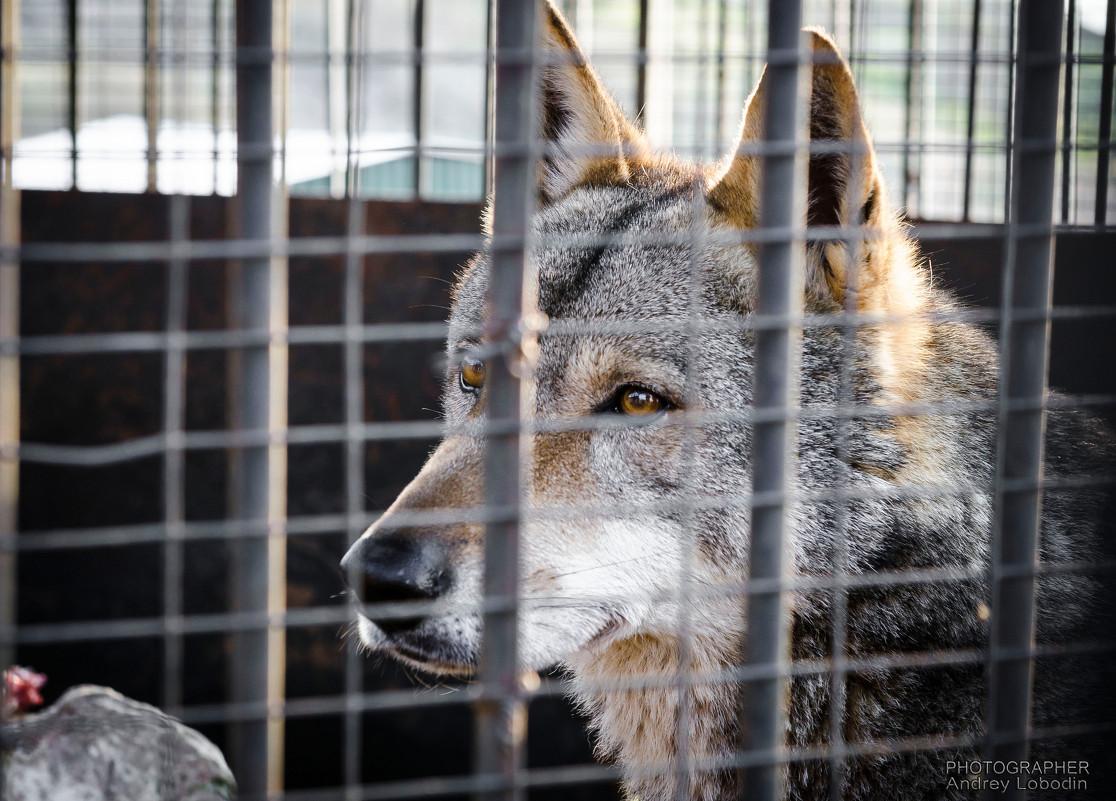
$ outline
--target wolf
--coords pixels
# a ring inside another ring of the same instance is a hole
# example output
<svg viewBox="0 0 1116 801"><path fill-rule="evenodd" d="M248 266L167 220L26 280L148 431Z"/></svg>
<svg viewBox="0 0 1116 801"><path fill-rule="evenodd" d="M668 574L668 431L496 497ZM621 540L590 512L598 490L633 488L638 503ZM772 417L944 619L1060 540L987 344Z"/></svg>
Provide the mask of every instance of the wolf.
<svg viewBox="0 0 1116 801"><path fill-rule="evenodd" d="M654 150L605 89L559 12L547 2L542 25L547 58L538 75L545 155L539 166L530 262L536 306L552 323L538 338L527 410L534 427L525 435L519 657L524 669L565 668L576 703L590 718L600 756L619 762L629 797L643 800L739 798L740 780L730 761L740 742L739 686L732 678L750 629L739 591L748 574L752 435L748 419L755 383L756 244L740 234L756 227L762 189L758 156L768 84L763 76L745 106L738 149L718 163L689 163ZM806 325L801 332L800 407L787 533L791 575L815 581L789 598L791 658L822 669L797 671L790 681L785 744L805 754L788 762L783 778L786 799L827 799L837 769L845 799L968 798L976 793L964 761L979 759L987 687L981 657L989 642L991 601L986 575L991 553L998 361L992 337L959 317L957 301L937 287L888 194L864 122L852 73L827 34L808 28L812 54L808 130L811 144L860 145L812 149L807 176L807 226L852 226L856 237L810 238L804 248L806 315L834 315L851 308L869 320L849 335L837 324ZM469 676L479 663L484 526L464 513L483 505L485 441L474 429L486 419L486 385L489 255L481 252L465 266L454 291L446 352L444 412L448 432L411 484L342 559L359 602L426 601L433 611L406 618L356 616L362 644L424 671ZM1105 497L1089 489L1045 495L1040 558L1053 565L1098 559ZM1071 642L1093 625L1100 584L1093 575L1064 571L1039 578L1038 642ZM1098 423L1076 410L1057 410L1048 419L1046 476L1099 475L1112 464L1110 440ZM1069 662L1037 665L1035 722L1056 723L1091 697L1066 685ZM839 707L827 671L839 619L844 656L863 663L848 671ZM853 582L843 600L823 584L839 562L852 578L912 571L923 579ZM850 752L837 760L823 757L835 729ZM925 658L942 651L976 655L954 660ZM853 403L851 418L823 413ZM871 660L888 655L909 657L895 665Z"/></svg>

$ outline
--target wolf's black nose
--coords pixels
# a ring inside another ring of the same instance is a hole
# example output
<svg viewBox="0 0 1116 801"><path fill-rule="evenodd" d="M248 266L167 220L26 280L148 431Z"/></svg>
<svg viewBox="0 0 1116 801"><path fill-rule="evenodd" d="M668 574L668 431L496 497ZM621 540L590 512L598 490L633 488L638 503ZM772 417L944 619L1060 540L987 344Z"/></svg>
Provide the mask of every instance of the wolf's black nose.
<svg viewBox="0 0 1116 801"><path fill-rule="evenodd" d="M406 529L364 538L355 543L343 559L341 565L346 578L362 603L368 604L422 600L432 600L440 596L448 586L448 571L442 549L433 538ZM387 634L391 635L415 629L423 622L424 616L401 618L397 617L369 618Z"/></svg>

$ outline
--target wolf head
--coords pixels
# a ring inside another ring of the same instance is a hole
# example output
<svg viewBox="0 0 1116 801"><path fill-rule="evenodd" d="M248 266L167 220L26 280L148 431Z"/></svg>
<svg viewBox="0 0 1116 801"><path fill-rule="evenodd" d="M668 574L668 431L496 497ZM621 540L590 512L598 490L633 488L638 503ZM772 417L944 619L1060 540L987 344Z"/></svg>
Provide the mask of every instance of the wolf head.
<svg viewBox="0 0 1116 801"><path fill-rule="evenodd" d="M756 300L756 246L740 233L756 228L763 187L759 154L769 90L763 78L747 101L738 149L718 164L693 164L655 153L603 87L558 11L547 4L542 35L547 50L540 83L544 156L538 168L538 208L532 224L536 303L551 325L539 338L528 410L534 428L526 448L519 659L530 668L581 662L676 639L682 621L713 657L735 650L746 630L739 599L719 590L747 574L748 491L751 484L749 408L752 400L754 336L748 325ZM454 293L443 404L449 433L399 498L350 550L343 563L362 602L429 601L412 617L358 618L363 643L425 670L468 674L477 662L480 638L483 556L484 439L473 430L485 419L489 259L481 253L466 266ZM809 226L845 226L829 240L813 240L806 248L806 310L917 313L928 290L889 201L861 115L851 73L825 34L808 32L813 55L808 130L814 153L809 160L806 215ZM881 324L874 329L872 353L859 358L853 381L860 396L899 401L911 395L925 360L921 328ZM837 458L831 429L804 425L800 440L805 484L888 480L901 468L902 432L874 431L850 479L848 461ZM836 330L812 329L804 335L802 404L839 401L841 339ZM799 509L793 557L804 566L829 547L820 511Z"/></svg>

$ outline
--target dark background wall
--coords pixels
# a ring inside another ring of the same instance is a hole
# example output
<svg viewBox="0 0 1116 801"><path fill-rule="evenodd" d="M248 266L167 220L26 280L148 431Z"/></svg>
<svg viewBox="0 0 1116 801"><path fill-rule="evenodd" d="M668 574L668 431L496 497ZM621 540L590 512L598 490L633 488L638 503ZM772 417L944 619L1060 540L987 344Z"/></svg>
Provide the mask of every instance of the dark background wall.
<svg viewBox="0 0 1116 801"><path fill-rule="evenodd" d="M159 352L24 356L21 367L21 437L26 442L86 445L122 441L162 430L163 358ZM107 548L22 553L19 562L19 624L149 617L162 614L162 555L158 543ZM22 336L164 329L167 271L162 263L25 263L22 268ZM22 464L19 529L24 538L49 530L160 522L164 515L161 456L102 467L78 468ZM457 704L364 715L364 782L468 773L472 723L469 707ZM168 198L161 196L23 192L23 242L160 241L167 238ZM48 674L48 702L76 683L98 682L155 705L161 698L162 652L159 639L120 639L87 643L21 646L18 660ZM469 253L369 256L364 259L364 321L444 321L452 278ZM440 342L369 345L364 348L365 421L435 419ZM1074 393L1116 393L1111 354L1116 338L1109 318L1054 323L1050 383ZM1058 236L1054 303L1061 305L1116 305L1116 278L1112 266L1116 234L1065 231ZM999 231L984 228L985 236L923 241L935 278L973 304L998 306L1003 253ZM342 345L290 346L289 424L344 423ZM292 608L345 603L337 564L347 545L343 530L323 530L289 536L287 604ZM316 444L289 447L288 514L293 517L344 513L344 445ZM287 719L287 783L291 789L342 784L343 720L338 716ZM343 693L344 648L337 625L288 629L287 694L292 698ZM337 325L342 322L342 255L290 260L290 325ZM542 698L530 707L529 762L533 767L591 762L591 746L583 724L564 700ZM477 233L479 205L367 202L366 229L369 233ZM190 350L187 361L186 424L189 430L225 429L226 355L222 350ZM369 443L365 451L365 506L382 511L417 471L434 442ZM193 614L227 610L225 544L201 540L185 544L185 612ZM226 641L220 634L186 637L184 703L207 704L225 701ZM186 452L186 519L220 520L226 513L226 452L217 450ZM192 260L189 271L188 328L214 331L226 327L226 263ZM290 209L291 237L344 234L348 207L341 201L292 199ZM227 229L228 199L208 197L190 200L190 238L221 239ZM364 669L364 689L411 688L415 682L392 662L376 661ZM580 798L617 798L614 785L578 788ZM569 797L568 788L532 792L532 799ZM221 746L225 734L220 726L200 727Z"/></svg>

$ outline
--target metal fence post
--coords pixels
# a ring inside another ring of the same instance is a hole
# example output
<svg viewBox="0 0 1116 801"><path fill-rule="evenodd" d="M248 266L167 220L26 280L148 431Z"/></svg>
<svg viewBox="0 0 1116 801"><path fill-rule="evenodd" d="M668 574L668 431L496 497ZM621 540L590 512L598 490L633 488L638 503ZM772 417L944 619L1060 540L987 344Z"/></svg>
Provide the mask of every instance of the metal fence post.
<svg viewBox="0 0 1116 801"><path fill-rule="evenodd" d="M19 462L16 455L20 436L20 366L18 344L20 329L20 260L16 257L0 259L0 337L14 344L0 352L0 630L6 630L0 638L0 671L15 661L14 635L10 641L6 632L14 634L17 621L17 560L16 541L18 521ZM19 133L18 83L15 74L17 63L15 49L19 43L20 0L3 0L0 22L0 46L3 50L0 65L0 221L0 248L17 247L21 239L21 211L20 194L13 184L14 145Z"/></svg>
<svg viewBox="0 0 1116 801"><path fill-rule="evenodd" d="M78 190L78 136L79 130L78 93L78 57L79 29L78 0L67 0L68 74L68 87L67 122L71 136L71 189Z"/></svg>
<svg viewBox="0 0 1116 801"><path fill-rule="evenodd" d="M968 83L968 95L966 133L962 220L969 223L971 215L972 180L975 148L974 143L976 127L976 95L979 73L979 58L981 15L981 0L974 0L971 19L970 57Z"/></svg>
<svg viewBox="0 0 1116 801"><path fill-rule="evenodd" d="M495 344L502 346L488 364L486 380L488 423L494 430L488 435L485 468L485 506L490 516L485 533L485 607L480 669L483 695L476 708L476 771L484 789L480 798L521 799L524 790L517 785L524 752L527 712L518 686L517 645L521 439L519 429L521 406L521 378L511 373L521 335L520 321L529 300L524 297L527 237L536 194L532 139L535 128L533 63L537 24L536 1L496 0L494 25L495 89L490 100L495 106L493 218L490 279L491 317L488 326Z"/></svg>
<svg viewBox="0 0 1116 801"><path fill-rule="evenodd" d="M234 283L233 310L237 327L270 334L268 342L231 352L238 362L230 373L231 426L267 434L267 442L231 452L230 489L230 518L266 523L266 537L249 533L234 543L230 573L234 611L260 614L261 624L235 634L231 656L232 702L275 705L284 698L285 629L273 619L285 609L286 563L285 513L286 451L282 436L286 423L287 383L287 348L278 338L287 328L287 259L267 254L242 259ZM282 120L284 83L281 72L286 52L286 25L284 0L238 0L236 8L238 180L236 211L240 237L266 247L286 236L286 189L273 183L274 135ZM282 788L283 718L268 716L239 721L231 728L230 753L242 798L278 793Z"/></svg>
<svg viewBox="0 0 1116 801"><path fill-rule="evenodd" d="M158 191L157 181L158 153L158 131L161 118L160 85L162 74L161 41L162 3L158 0L145 0L145 36L144 75L144 112L147 135L147 191L153 193Z"/></svg>
<svg viewBox="0 0 1116 801"><path fill-rule="evenodd" d="M989 660L989 699L986 756L996 761L1026 758L1029 717L1034 629L1034 577L1041 512L1045 414L1044 404L1048 361L1052 275L1052 225L1063 4L1026 0L1020 4L1015 114L1013 124L1012 196L1006 237L1001 329L1000 406L995 493L996 511L993 534L992 591L992 639ZM1026 791L1013 787L1007 795L1021 798Z"/></svg>
<svg viewBox="0 0 1116 801"><path fill-rule="evenodd" d="M181 715L184 655L182 625L184 585L185 463L184 439L185 419L185 382L186 360L185 340L189 262L182 251L173 254L168 264L166 318L168 340L164 363L164 429L167 439L164 457L164 516L165 526L163 591L165 624L164 643L164 679L162 706L171 715ZM177 248L188 247L191 202L188 196L176 195L168 199L168 210L170 241Z"/></svg>
<svg viewBox="0 0 1116 801"><path fill-rule="evenodd" d="M921 139L923 127L922 102L924 87L924 23L925 17L923 0L910 0L908 19L908 36L909 52L907 60L907 69L902 178L902 191L900 196L909 212L919 210L921 196L920 187L922 157L921 150L913 147L911 143Z"/></svg>
<svg viewBox="0 0 1116 801"><path fill-rule="evenodd" d="M1099 139L1094 212L1094 224L1102 227L1107 219L1109 168L1111 153L1111 134L1113 107L1114 69L1116 69L1116 0L1108 0L1106 10L1106 25L1103 43L1103 57Z"/></svg>
<svg viewBox="0 0 1116 801"><path fill-rule="evenodd" d="M1075 46L1077 22L1076 0L1068 0L1067 19L1065 38L1065 64L1063 90L1062 145L1061 194L1060 198L1061 212L1060 220L1062 224L1069 224L1072 205L1074 168L1075 114L1074 94L1075 80Z"/></svg>
<svg viewBox="0 0 1116 801"><path fill-rule="evenodd" d="M788 508L786 494L794 474L794 423L787 417L797 401L800 332L788 324L777 327L760 326L757 330L754 402L757 419L753 427L752 482L753 493L747 619L746 665L764 670L762 677L748 682L743 688L743 745L759 761L744 770L744 795L751 800L782 798L783 771L778 761L784 745L785 685L789 654L787 609L783 592L779 587L785 568L784 534ZM808 58L801 29L801 3L771 1L768 7L768 54L760 228L792 229L796 232L782 241L763 242L758 248L758 285L757 318L801 316L804 288L802 253L805 220L806 154L803 146L805 96L803 61Z"/></svg>

